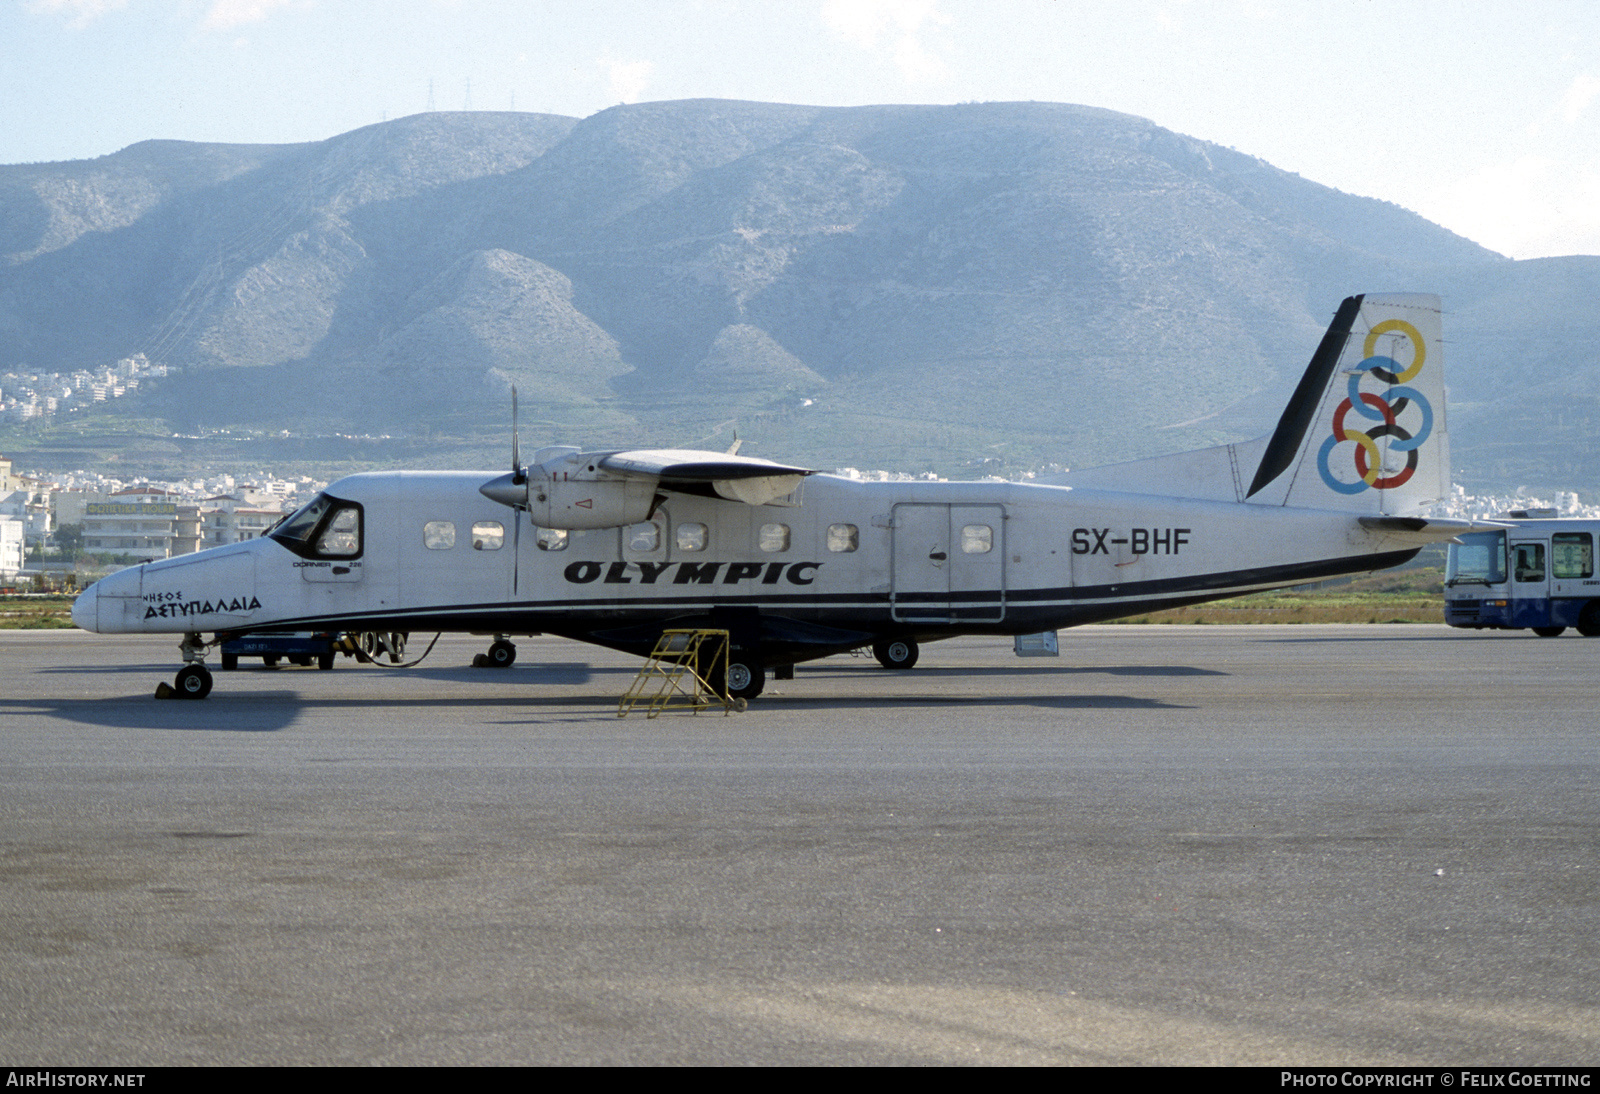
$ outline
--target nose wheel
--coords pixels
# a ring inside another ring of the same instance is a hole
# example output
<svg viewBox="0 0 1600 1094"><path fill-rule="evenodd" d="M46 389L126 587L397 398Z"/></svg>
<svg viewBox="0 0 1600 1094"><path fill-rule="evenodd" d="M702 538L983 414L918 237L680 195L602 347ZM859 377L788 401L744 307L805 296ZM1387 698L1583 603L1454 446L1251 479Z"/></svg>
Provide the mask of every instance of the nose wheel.
<svg viewBox="0 0 1600 1094"><path fill-rule="evenodd" d="M155 696L159 699L203 699L211 693L214 678L203 662L207 646L199 633L188 633L183 639L180 649L186 664L178 671L172 685L162 683L156 688Z"/></svg>
<svg viewBox="0 0 1600 1094"><path fill-rule="evenodd" d="M174 684L175 697L186 699L203 699L211 692L213 684L213 676L203 663L192 663L184 667L177 673Z"/></svg>

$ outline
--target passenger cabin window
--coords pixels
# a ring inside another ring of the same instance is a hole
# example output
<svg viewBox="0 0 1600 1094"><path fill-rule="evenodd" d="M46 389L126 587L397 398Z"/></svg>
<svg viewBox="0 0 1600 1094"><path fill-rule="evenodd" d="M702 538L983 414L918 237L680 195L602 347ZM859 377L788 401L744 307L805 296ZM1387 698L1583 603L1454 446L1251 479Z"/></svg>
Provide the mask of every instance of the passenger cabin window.
<svg viewBox="0 0 1600 1094"><path fill-rule="evenodd" d="M790 530L788 526L781 523L768 523L762 525L759 532L759 548L764 552L774 553L788 551L790 543Z"/></svg>
<svg viewBox="0 0 1600 1094"><path fill-rule="evenodd" d="M708 542L708 530L706 524L694 522L685 522L678 525L676 531L676 542L678 549L687 552L698 552L706 549Z"/></svg>
<svg viewBox="0 0 1600 1094"><path fill-rule="evenodd" d="M364 510L360 504L339 499L325 493L319 495L285 520L270 533L270 537L300 557L351 559L360 557L362 550Z"/></svg>
<svg viewBox="0 0 1600 1094"><path fill-rule="evenodd" d="M499 550L504 542L504 525L497 521L480 521L474 523L472 527L472 544L474 550Z"/></svg>
<svg viewBox="0 0 1600 1094"><path fill-rule="evenodd" d="M430 550L446 550L452 548L455 543L455 527L452 521L431 521L426 523L423 528L423 538L424 546Z"/></svg>
<svg viewBox="0 0 1600 1094"><path fill-rule="evenodd" d="M1592 535L1588 533L1557 533L1552 536L1551 551L1552 575L1558 579L1579 579L1592 577L1594 572Z"/></svg>
<svg viewBox="0 0 1600 1094"><path fill-rule="evenodd" d="M961 550L967 554L981 554L990 552L993 547L993 532L991 527L987 525L970 525L962 527L961 538Z"/></svg>
<svg viewBox="0 0 1600 1094"><path fill-rule="evenodd" d="M1544 545L1539 543L1522 543L1513 545L1513 566L1515 579L1519 582L1539 582L1545 580Z"/></svg>
<svg viewBox="0 0 1600 1094"><path fill-rule="evenodd" d="M828 529L826 543L828 551L837 553L852 552L857 550L859 542L859 535L857 526L850 524L831 524Z"/></svg>
<svg viewBox="0 0 1600 1094"><path fill-rule="evenodd" d="M569 534L567 530L542 528L537 531L536 542L538 549L552 552L565 550L569 542Z"/></svg>
<svg viewBox="0 0 1600 1094"><path fill-rule="evenodd" d="M632 525L627 531L628 550L638 553L651 553L659 550L661 542L661 528L655 521Z"/></svg>

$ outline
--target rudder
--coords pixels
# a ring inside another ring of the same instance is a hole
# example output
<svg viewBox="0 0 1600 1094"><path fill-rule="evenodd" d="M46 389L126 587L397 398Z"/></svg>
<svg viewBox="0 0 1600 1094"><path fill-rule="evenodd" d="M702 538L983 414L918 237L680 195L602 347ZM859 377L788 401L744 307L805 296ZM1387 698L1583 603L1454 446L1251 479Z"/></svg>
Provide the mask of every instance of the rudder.
<svg viewBox="0 0 1600 1094"><path fill-rule="evenodd" d="M1349 297L1341 306L1264 452L1248 495L1251 502L1389 515L1411 514L1448 497L1450 482L1445 410L1439 297L1421 293Z"/></svg>

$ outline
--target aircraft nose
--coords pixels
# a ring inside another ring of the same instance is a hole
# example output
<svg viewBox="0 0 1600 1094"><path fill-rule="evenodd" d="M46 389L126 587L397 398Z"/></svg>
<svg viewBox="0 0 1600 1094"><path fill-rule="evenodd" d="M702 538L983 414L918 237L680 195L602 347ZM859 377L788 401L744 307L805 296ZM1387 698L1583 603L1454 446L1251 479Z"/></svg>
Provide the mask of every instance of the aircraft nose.
<svg viewBox="0 0 1600 1094"><path fill-rule="evenodd" d="M92 584L75 599L71 612L72 621L78 628L92 632L97 630L98 620L98 591Z"/></svg>
<svg viewBox="0 0 1600 1094"><path fill-rule="evenodd" d="M512 508L527 507L528 485L525 477L521 483L515 481L518 476L514 473L507 473L496 478L480 487L480 492L489 499Z"/></svg>

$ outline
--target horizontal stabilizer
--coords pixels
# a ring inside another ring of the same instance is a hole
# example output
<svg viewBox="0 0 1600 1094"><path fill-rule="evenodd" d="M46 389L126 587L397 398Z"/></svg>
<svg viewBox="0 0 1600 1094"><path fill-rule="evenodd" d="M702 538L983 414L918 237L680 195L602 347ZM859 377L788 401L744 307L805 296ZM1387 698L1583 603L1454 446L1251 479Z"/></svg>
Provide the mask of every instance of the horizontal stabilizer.
<svg viewBox="0 0 1600 1094"><path fill-rule="evenodd" d="M1368 531L1420 545L1449 540L1466 533L1504 528L1510 526L1503 522L1463 520L1459 519L1404 516L1363 516L1358 518L1359 524Z"/></svg>

